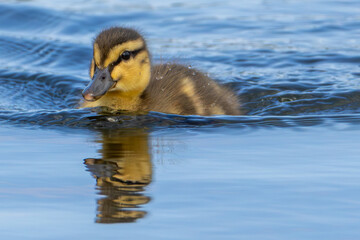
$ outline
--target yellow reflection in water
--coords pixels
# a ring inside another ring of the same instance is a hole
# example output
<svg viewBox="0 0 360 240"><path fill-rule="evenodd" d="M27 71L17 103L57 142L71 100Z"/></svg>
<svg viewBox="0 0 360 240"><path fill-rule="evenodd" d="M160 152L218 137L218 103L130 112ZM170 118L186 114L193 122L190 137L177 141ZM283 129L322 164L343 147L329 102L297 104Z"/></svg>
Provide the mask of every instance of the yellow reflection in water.
<svg viewBox="0 0 360 240"><path fill-rule="evenodd" d="M105 196L97 200L97 210L96 223L102 223L136 222L136 220L145 216L147 212L141 209L140 206L150 202L150 197L143 195L144 187L151 183L152 177L152 170L151 157L149 152L148 134L142 130L132 130L130 131L108 131L102 132L101 140L98 140L102 147L99 151L103 157L98 159L92 158L85 159L84 162L91 173L96 180L96 184L100 195Z"/></svg>

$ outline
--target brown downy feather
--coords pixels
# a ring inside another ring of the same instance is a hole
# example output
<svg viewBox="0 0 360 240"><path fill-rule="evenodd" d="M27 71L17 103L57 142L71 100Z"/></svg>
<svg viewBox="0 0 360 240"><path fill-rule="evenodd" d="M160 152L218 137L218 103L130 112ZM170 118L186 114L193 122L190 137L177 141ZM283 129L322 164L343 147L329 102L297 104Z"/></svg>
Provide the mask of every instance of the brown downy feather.
<svg viewBox="0 0 360 240"><path fill-rule="evenodd" d="M155 65L152 70L152 74L150 82L148 86L141 97L142 101L143 110L162 112L185 115L217 115L221 114L232 115L236 115L240 114L240 105L234 93L222 86L220 86L214 81L197 70L191 69L181 65L174 64Z"/></svg>

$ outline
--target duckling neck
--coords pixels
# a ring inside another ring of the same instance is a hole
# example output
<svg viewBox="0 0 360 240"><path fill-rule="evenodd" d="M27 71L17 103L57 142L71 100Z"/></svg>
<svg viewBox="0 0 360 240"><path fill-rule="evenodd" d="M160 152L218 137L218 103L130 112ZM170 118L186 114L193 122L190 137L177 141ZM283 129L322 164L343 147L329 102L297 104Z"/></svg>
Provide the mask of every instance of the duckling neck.
<svg viewBox="0 0 360 240"><path fill-rule="evenodd" d="M107 92L101 99L97 100L100 101L99 105L104 106L106 106L115 109L124 110L135 111L140 110L141 102L140 96L144 90L142 89L137 89L139 90L123 91L119 90Z"/></svg>

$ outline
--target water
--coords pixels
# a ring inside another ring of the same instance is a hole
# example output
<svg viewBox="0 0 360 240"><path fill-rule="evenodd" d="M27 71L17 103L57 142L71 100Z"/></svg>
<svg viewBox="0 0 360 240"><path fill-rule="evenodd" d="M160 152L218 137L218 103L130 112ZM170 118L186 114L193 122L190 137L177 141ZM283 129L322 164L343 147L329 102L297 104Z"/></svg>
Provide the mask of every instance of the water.
<svg viewBox="0 0 360 240"><path fill-rule="evenodd" d="M358 220L360 216L359 174L360 88L360 43L360 6L355 0L343 1L218 1L139 1L132 3L113 1L1 1L0 6L0 170L0 239L62 239L66 238L95 239L117 236L124 238L179 239L358 239L360 235ZM92 53L91 44L93 38L102 28L116 25L130 26L140 30L146 37L154 62L177 61L208 73L211 77L233 89L242 101L244 116L181 116L152 112L140 115L124 112L110 113L103 109L77 109L82 90L89 81L88 68Z"/></svg>

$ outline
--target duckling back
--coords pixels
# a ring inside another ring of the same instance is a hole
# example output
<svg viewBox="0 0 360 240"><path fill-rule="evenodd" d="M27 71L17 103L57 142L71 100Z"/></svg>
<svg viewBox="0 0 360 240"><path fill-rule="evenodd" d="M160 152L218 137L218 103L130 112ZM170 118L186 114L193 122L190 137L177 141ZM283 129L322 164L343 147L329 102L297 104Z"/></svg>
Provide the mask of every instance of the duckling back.
<svg viewBox="0 0 360 240"><path fill-rule="evenodd" d="M191 69L181 65L174 64L155 65L152 69L151 79L148 86L140 97L142 101L142 110L149 111L153 111L184 115L240 115L240 104L235 94L223 86L221 86L214 81L197 70Z"/></svg>

